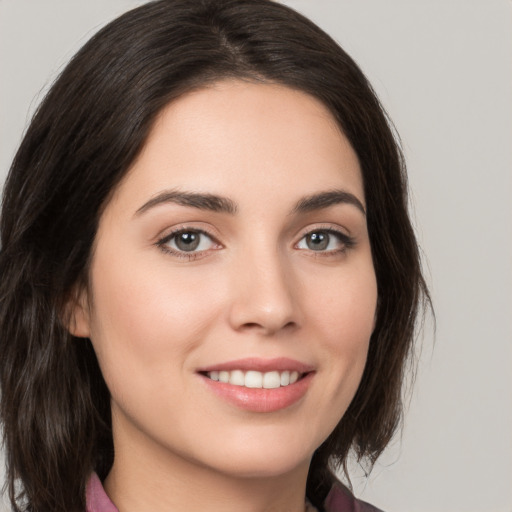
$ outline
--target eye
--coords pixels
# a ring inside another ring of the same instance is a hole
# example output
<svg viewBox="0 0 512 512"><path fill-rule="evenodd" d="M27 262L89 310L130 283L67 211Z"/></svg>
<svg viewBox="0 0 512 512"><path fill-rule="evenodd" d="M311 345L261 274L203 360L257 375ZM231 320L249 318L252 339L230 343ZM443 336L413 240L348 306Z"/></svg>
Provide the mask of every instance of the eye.
<svg viewBox="0 0 512 512"><path fill-rule="evenodd" d="M296 246L297 249L314 251L317 252L340 252L352 246L354 242L348 235L331 229L322 229L309 232L300 240Z"/></svg>
<svg viewBox="0 0 512 512"><path fill-rule="evenodd" d="M181 229L168 235L158 242L158 245L164 250L168 252L180 255L186 253L198 253L210 250L218 247L218 245L208 234L203 231L195 229Z"/></svg>

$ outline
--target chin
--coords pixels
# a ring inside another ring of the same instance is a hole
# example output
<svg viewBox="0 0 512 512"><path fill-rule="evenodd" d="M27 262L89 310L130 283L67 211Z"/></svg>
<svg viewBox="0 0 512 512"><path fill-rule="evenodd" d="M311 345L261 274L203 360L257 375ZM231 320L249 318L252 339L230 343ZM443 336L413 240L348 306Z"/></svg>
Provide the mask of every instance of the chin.
<svg viewBox="0 0 512 512"><path fill-rule="evenodd" d="M288 439L276 437L270 437L263 442L258 442L257 438L241 444L232 444L219 450L202 452L202 462L221 473L242 478L263 478L276 477L292 473L299 470L307 472L314 449L313 445L306 450L307 442L298 439L293 443L288 434Z"/></svg>
<svg viewBox="0 0 512 512"><path fill-rule="evenodd" d="M274 478L297 472L309 467L311 456L304 458L277 456L279 457L268 457L263 460L260 458L249 460L232 460L229 465L219 468L221 472L239 478L263 479L270 478Z"/></svg>

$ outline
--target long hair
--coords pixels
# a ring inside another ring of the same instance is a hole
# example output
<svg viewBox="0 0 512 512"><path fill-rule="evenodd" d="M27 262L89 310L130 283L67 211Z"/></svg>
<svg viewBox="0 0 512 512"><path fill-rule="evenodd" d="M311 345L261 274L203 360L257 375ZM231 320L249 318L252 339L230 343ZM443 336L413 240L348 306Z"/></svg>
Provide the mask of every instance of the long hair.
<svg viewBox="0 0 512 512"><path fill-rule="evenodd" d="M408 214L406 172L400 148L386 115L363 73L349 56L322 30L292 9L268 0L159 0L130 11L102 29L74 57L55 82L35 114L11 166L4 192L1 219L0 286L0 360L1 416L3 424L9 494L14 511L84 511L86 479L93 470L103 479L111 467L113 455L109 394L89 340L73 338L65 327L65 307L78 283L86 283L89 261L101 211L143 146L157 114L176 97L219 80L231 78L284 85L315 96L331 111L356 153L362 170L367 211L367 222L378 287L376 323L362 380L353 401L332 434L315 452L308 477L307 495L319 508L332 479L331 470L345 464L351 448L359 458L374 462L389 442L398 425L402 409L402 385L419 315L429 296L421 271L419 252Z"/></svg>

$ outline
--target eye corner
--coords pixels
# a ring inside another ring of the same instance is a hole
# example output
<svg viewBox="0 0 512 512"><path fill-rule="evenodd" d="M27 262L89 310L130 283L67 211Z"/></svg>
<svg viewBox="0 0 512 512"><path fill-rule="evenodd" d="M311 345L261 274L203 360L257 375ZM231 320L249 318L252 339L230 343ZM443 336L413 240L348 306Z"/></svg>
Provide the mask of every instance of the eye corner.
<svg viewBox="0 0 512 512"><path fill-rule="evenodd" d="M191 261L206 257L212 252L224 248L214 235L203 229L195 227L185 226L179 226L158 239L154 244L164 253L180 259L184 259ZM181 240L176 237L185 236Z"/></svg>
<svg viewBox="0 0 512 512"><path fill-rule="evenodd" d="M343 253L355 246L356 240L350 235L344 232L340 229L335 228L331 226L319 226L303 232L299 240L295 243L294 247L299 250L307 252L315 256L331 256Z"/></svg>

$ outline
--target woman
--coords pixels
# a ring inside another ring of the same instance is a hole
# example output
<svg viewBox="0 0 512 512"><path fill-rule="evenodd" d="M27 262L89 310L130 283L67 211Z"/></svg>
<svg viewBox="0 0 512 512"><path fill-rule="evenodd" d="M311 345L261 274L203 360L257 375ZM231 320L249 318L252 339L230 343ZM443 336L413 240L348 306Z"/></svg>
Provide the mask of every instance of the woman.
<svg viewBox="0 0 512 512"><path fill-rule="evenodd" d="M333 469L346 464L350 450L372 465L394 434L401 414L401 386L419 311L428 294L420 270L418 250L407 212L405 167L383 110L360 70L341 48L313 24L287 7L265 0L163 0L132 10L103 29L71 60L39 108L12 165L3 196L0 328L2 407L10 497L14 510L87 510L93 512L143 510L376 510L357 500L333 477Z"/></svg>

